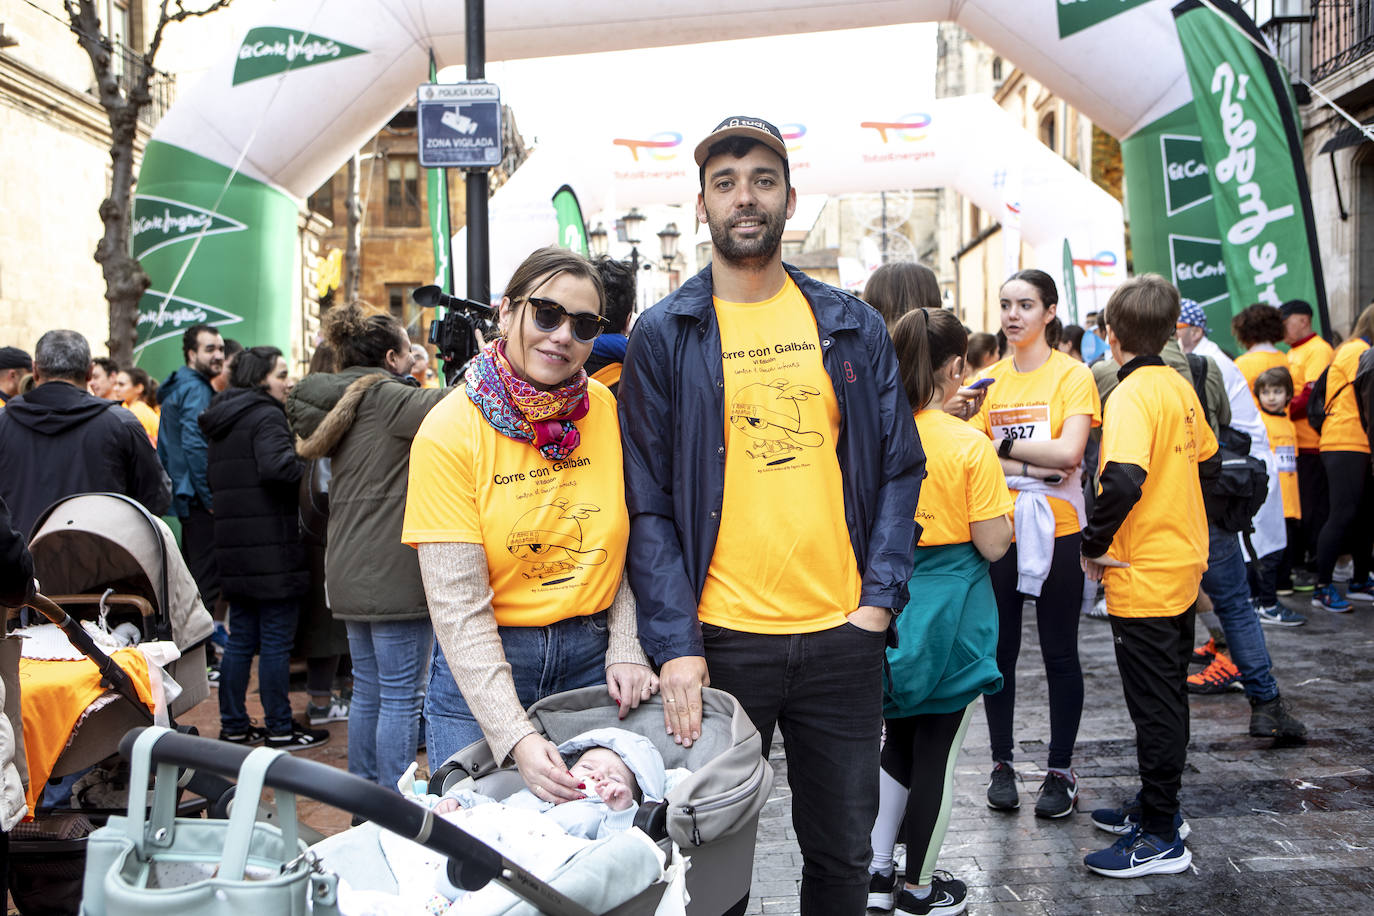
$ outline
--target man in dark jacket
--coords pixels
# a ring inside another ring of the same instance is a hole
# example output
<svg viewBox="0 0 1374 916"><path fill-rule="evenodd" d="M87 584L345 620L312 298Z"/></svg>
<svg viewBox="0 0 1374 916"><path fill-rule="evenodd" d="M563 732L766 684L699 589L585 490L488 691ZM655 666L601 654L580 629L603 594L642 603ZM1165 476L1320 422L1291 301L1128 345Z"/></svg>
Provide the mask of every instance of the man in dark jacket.
<svg viewBox="0 0 1374 916"><path fill-rule="evenodd" d="M32 359L26 352L19 348L7 346L0 348L0 409L7 402L18 395L20 384L24 375L32 371Z"/></svg>
<svg viewBox="0 0 1374 916"><path fill-rule="evenodd" d="M171 478L174 490L174 509L182 528L182 551L206 607L213 610L221 591L214 555L213 502L207 476L207 444L197 421L200 413L208 406L215 392L210 382L222 371L224 360L224 341L212 326L199 324L186 329L183 336L183 352L186 365L176 370L159 388L158 395L161 411L157 451L158 455Z"/></svg>
<svg viewBox="0 0 1374 916"><path fill-rule="evenodd" d="M29 537L35 522L47 507L64 496L85 492L115 492L133 497L158 516L167 510L171 486L142 427L133 414L115 402L96 398L86 390L91 368L90 344L74 330L52 330L43 335L36 346L34 361L36 389L9 401L0 415L0 494L14 513L14 523Z"/></svg>
<svg viewBox="0 0 1374 916"><path fill-rule="evenodd" d="M667 730L684 746L700 737L701 687L711 685L736 695L758 728L767 754L775 724L783 731L793 798L794 824L804 860L801 900L803 914L862 914L868 889L869 835L877 811L883 655L892 612L904 608L918 530L914 520L924 459L887 330L876 310L781 263L779 240L795 205L784 142L777 127L756 118L727 118L695 150L701 181L696 217L711 228L714 263L641 317L630 338L619 392L628 506L632 521L627 568L638 602L640 643L659 667Z"/></svg>

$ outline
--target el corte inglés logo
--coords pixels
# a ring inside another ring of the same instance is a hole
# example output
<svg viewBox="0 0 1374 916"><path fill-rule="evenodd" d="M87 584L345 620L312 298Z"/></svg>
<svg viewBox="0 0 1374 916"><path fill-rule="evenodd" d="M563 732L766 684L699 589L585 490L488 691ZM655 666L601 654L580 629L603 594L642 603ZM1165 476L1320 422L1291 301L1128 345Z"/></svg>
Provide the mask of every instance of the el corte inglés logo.
<svg viewBox="0 0 1374 916"><path fill-rule="evenodd" d="M134 200L131 240L132 254L139 258L168 245L204 236L240 231L246 228L245 224L217 213L174 200L155 196L139 195Z"/></svg>
<svg viewBox="0 0 1374 916"><path fill-rule="evenodd" d="M148 289L140 300L137 322L137 340L134 350L136 355L150 345L170 338L179 337L188 326L203 323L218 327L243 322L243 317L219 307L185 297Z"/></svg>
<svg viewBox="0 0 1374 916"><path fill-rule="evenodd" d="M342 43L324 36L277 27L258 27L249 31L240 47L232 81L234 85L300 68L339 60L368 52L363 49Z"/></svg>

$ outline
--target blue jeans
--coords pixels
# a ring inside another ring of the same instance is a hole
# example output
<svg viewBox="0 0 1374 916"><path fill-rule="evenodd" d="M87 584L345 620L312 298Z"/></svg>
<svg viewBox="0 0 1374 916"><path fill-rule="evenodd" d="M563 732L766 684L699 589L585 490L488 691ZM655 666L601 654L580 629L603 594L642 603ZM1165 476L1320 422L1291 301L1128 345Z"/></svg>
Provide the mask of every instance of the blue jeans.
<svg viewBox="0 0 1374 916"><path fill-rule="evenodd" d="M298 601L259 601L234 597L229 606L229 638L221 663L221 677L218 690L222 732L243 734L251 726L245 703L252 661L255 654L259 656L259 689L267 731L273 735L289 735L292 730L292 712L288 694L290 657L299 615Z"/></svg>
<svg viewBox="0 0 1374 916"><path fill-rule="evenodd" d="M526 707L547 696L574 689L605 683L605 658L609 638L606 613L600 612L591 616L570 618L545 627L499 627L499 633L520 704ZM426 737L431 771L459 751L485 737L457 686L440 647L436 641L425 702Z"/></svg>
<svg viewBox="0 0 1374 916"><path fill-rule="evenodd" d="M416 759L421 705L433 635L431 621L427 619L379 622L345 620L352 662L354 687L348 718L348 768L351 773L393 790L408 766Z"/></svg>
<svg viewBox="0 0 1374 916"><path fill-rule="evenodd" d="M1245 692L1248 697L1263 702L1278 696L1279 690L1271 672L1271 662L1261 625L1250 602L1250 593L1245 564L1236 534L1222 531L1209 523L1209 547L1208 566L1201 580L1202 589L1212 601L1214 610L1221 623L1231 659L1240 671Z"/></svg>
<svg viewBox="0 0 1374 916"><path fill-rule="evenodd" d="M886 634L869 632L847 623L820 632L786 635L752 634L703 623L702 632L711 686L735 695L763 738L763 755L768 756L775 725L782 731L792 798L793 825L803 858L800 909L804 916L863 913L868 887L872 828L878 811L880 737L882 722L882 679Z"/></svg>

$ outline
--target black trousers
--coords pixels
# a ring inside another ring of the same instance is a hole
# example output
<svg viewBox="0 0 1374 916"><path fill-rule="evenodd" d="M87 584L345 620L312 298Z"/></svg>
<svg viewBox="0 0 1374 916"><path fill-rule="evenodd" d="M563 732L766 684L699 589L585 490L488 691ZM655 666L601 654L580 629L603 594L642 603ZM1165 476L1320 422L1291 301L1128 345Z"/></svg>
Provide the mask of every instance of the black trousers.
<svg viewBox="0 0 1374 916"><path fill-rule="evenodd" d="M1115 651L1125 699L1136 733L1138 765L1141 781L1142 829L1167 839L1173 836L1190 731L1189 709L1186 682L1194 632L1195 610L1190 608L1182 614L1168 617L1131 618L1111 617Z"/></svg>
<svg viewBox="0 0 1374 916"><path fill-rule="evenodd" d="M1315 570L1318 540L1329 511L1329 495L1326 471L1320 453L1298 453L1297 461L1299 493L1302 515L1301 522L1301 549L1304 556L1303 562Z"/></svg>
<svg viewBox="0 0 1374 916"><path fill-rule="evenodd" d="M1353 582L1363 582L1370 571L1371 550L1374 545L1374 482L1370 482L1370 454L1350 451L1330 451L1322 454L1330 493L1329 512L1317 543L1317 581L1320 586L1330 584L1337 557L1347 550L1352 556L1354 569Z"/></svg>
<svg viewBox="0 0 1374 916"><path fill-rule="evenodd" d="M199 590L201 599L207 610L213 613L221 593L218 568L214 548L214 516L196 501L191 505L188 516L181 517L182 535L181 545L183 556Z"/></svg>
<svg viewBox="0 0 1374 916"><path fill-rule="evenodd" d="M882 673L886 634L869 632L848 624L813 633L782 635L753 634L703 623L702 632L711 686L735 695L762 736L764 756L768 754L775 725L780 729L784 743L792 802L793 825L803 858L800 909L803 916L862 916L865 912L871 856L871 831L878 811L880 738L882 721Z"/></svg>

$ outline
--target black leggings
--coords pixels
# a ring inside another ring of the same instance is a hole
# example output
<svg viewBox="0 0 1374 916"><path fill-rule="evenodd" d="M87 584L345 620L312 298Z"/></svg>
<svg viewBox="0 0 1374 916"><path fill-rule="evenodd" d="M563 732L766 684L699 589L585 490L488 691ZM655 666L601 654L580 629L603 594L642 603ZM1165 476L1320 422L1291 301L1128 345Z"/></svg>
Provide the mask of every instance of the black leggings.
<svg viewBox="0 0 1374 916"><path fill-rule="evenodd" d="M1055 538L1051 569L1036 603L1037 629L1046 672L1050 710L1049 768L1070 767L1084 700L1084 681L1078 653L1078 631L1085 579L1080 565L1081 533L1075 533ZM997 662L1005 684L1000 692L983 697L993 761L1013 761L1013 728L1015 697L1015 671L1021 645L1023 596L1017 590L1017 548L1014 542L1008 552L989 569L998 609L999 627Z"/></svg>
<svg viewBox="0 0 1374 916"><path fill-rule="evenodd" d="M882 770L909 791L902 830L907 850L906 880L911 883L928 883L925 865L928 859L933 866L932 846L937 853L947 831L949 814L945 796L951 789L946 778L951 766L951 757L960 752L956 744L967 709L954 712L885 719L886 737L880 759Z"/></svg>
<svg viewBox="0 0 1374 916"><path fill-rule="evenodd" d="M1353 582L1363 582L1369 573L1371 550L1374 545L1374 486L1370 486L1370 457L1368 453L1348 451L1328 451L1321 454L1325 471L1330 498L1328 515L1317 542L1317 584L1330 585L1337 557L1346 549L1352 554L1354 567Z"/></svg>

